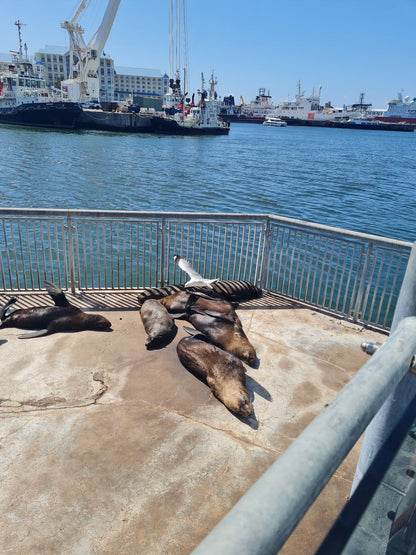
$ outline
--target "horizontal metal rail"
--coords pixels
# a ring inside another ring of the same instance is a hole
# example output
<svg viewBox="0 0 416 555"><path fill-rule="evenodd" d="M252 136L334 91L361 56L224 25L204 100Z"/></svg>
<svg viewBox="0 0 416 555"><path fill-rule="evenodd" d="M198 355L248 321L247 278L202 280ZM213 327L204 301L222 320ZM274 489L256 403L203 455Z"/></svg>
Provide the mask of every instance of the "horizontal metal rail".
<svg viewBox="0 0 416 555"><path fill-rule="evenodd" d="M194 551L194 555L211 555L215 553L225 553L229 555L264 555L277 553L358 439L371 420L409 369L416 350L416 317L409 317L402 320L395 331L355 376L239 501Z"/></svg>
<svg viewBox="0 0 416 555"><path fill-rule="evenodd" d="M395 305L411 248L411 243L265 214L251 214L28 209L0 208L0 291L23 291L43 289L45 280L51 280L70 290L135 289L185 281L186 276L173 263L173 255L178 253L190 259L200 273L211 278L248 280L265 289L354 320L389 329Z"/></svg>

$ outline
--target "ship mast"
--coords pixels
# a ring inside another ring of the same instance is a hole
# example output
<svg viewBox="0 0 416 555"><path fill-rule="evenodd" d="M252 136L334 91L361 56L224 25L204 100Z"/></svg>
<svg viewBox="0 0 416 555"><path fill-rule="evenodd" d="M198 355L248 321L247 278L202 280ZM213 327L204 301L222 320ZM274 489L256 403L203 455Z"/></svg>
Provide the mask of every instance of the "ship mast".
<svg viewBox="0 0 416 555"><path fill-rule="evenodd" d="M21 62L26 61L28 60L27 53L27 47L26 42L24 46L26 55L25 60L23 57L23 48L22 44L21 27L26 24L22 23L19 19L15 23L15 24L18 28L19 52L13 51L9 51L13 54L16 55L17 61Z"/></svg>

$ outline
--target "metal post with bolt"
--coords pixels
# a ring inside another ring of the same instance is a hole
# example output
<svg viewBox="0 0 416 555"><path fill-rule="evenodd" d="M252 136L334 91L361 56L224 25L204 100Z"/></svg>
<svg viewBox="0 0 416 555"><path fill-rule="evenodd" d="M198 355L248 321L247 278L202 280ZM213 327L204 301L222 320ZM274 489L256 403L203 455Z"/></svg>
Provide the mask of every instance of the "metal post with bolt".
<svg viewBox="0 0 416 555"><path fill-rule="evenodd" d="M351 491L353 493L383 444L384 440L389 436L416 393L416 376L409 372L401 381L367 428L364 439ZM416 241L412 248L403 282L397 303L390 332L393 333L401 320L409 316L416 316Z"/></svg>

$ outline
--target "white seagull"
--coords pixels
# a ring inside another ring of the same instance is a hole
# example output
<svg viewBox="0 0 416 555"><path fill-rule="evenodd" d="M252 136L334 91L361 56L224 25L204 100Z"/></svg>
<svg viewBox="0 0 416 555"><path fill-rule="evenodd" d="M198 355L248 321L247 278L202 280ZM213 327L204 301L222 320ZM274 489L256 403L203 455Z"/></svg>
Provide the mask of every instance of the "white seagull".
<svg viewBox="0 0 416 555"><path fill-rule="evenodd" d="M206 279L201 276L192 266L187 260L178 255L174 255L174 260L182 270L186 272L189 276L190 280L185 283L185 287L207 287L212 288L212 283L219 280L218 278L214 279Z"/></svg>

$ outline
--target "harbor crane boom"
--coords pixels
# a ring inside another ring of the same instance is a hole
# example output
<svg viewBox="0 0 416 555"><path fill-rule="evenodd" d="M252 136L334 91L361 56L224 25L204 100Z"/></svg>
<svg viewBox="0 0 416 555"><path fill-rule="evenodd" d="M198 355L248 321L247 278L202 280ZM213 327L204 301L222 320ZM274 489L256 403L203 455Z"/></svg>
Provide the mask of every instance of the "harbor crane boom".
<svg viewBox="0 0 416 555"><path fill-rule="evenodd" d="M70 72L69 79L62 82L62 90L67 93L70 100L77 102L99 102L99 82L98 71L100 63L100 58L114 21L121 0L109 0L101 23L97 30L88 43L86 44L84 38L84 30L78 22L80 16L87 6L87 0L81 0L81 1L71 20L62 23L61 27L67 30L69 35L70 49Z"/></svg>

